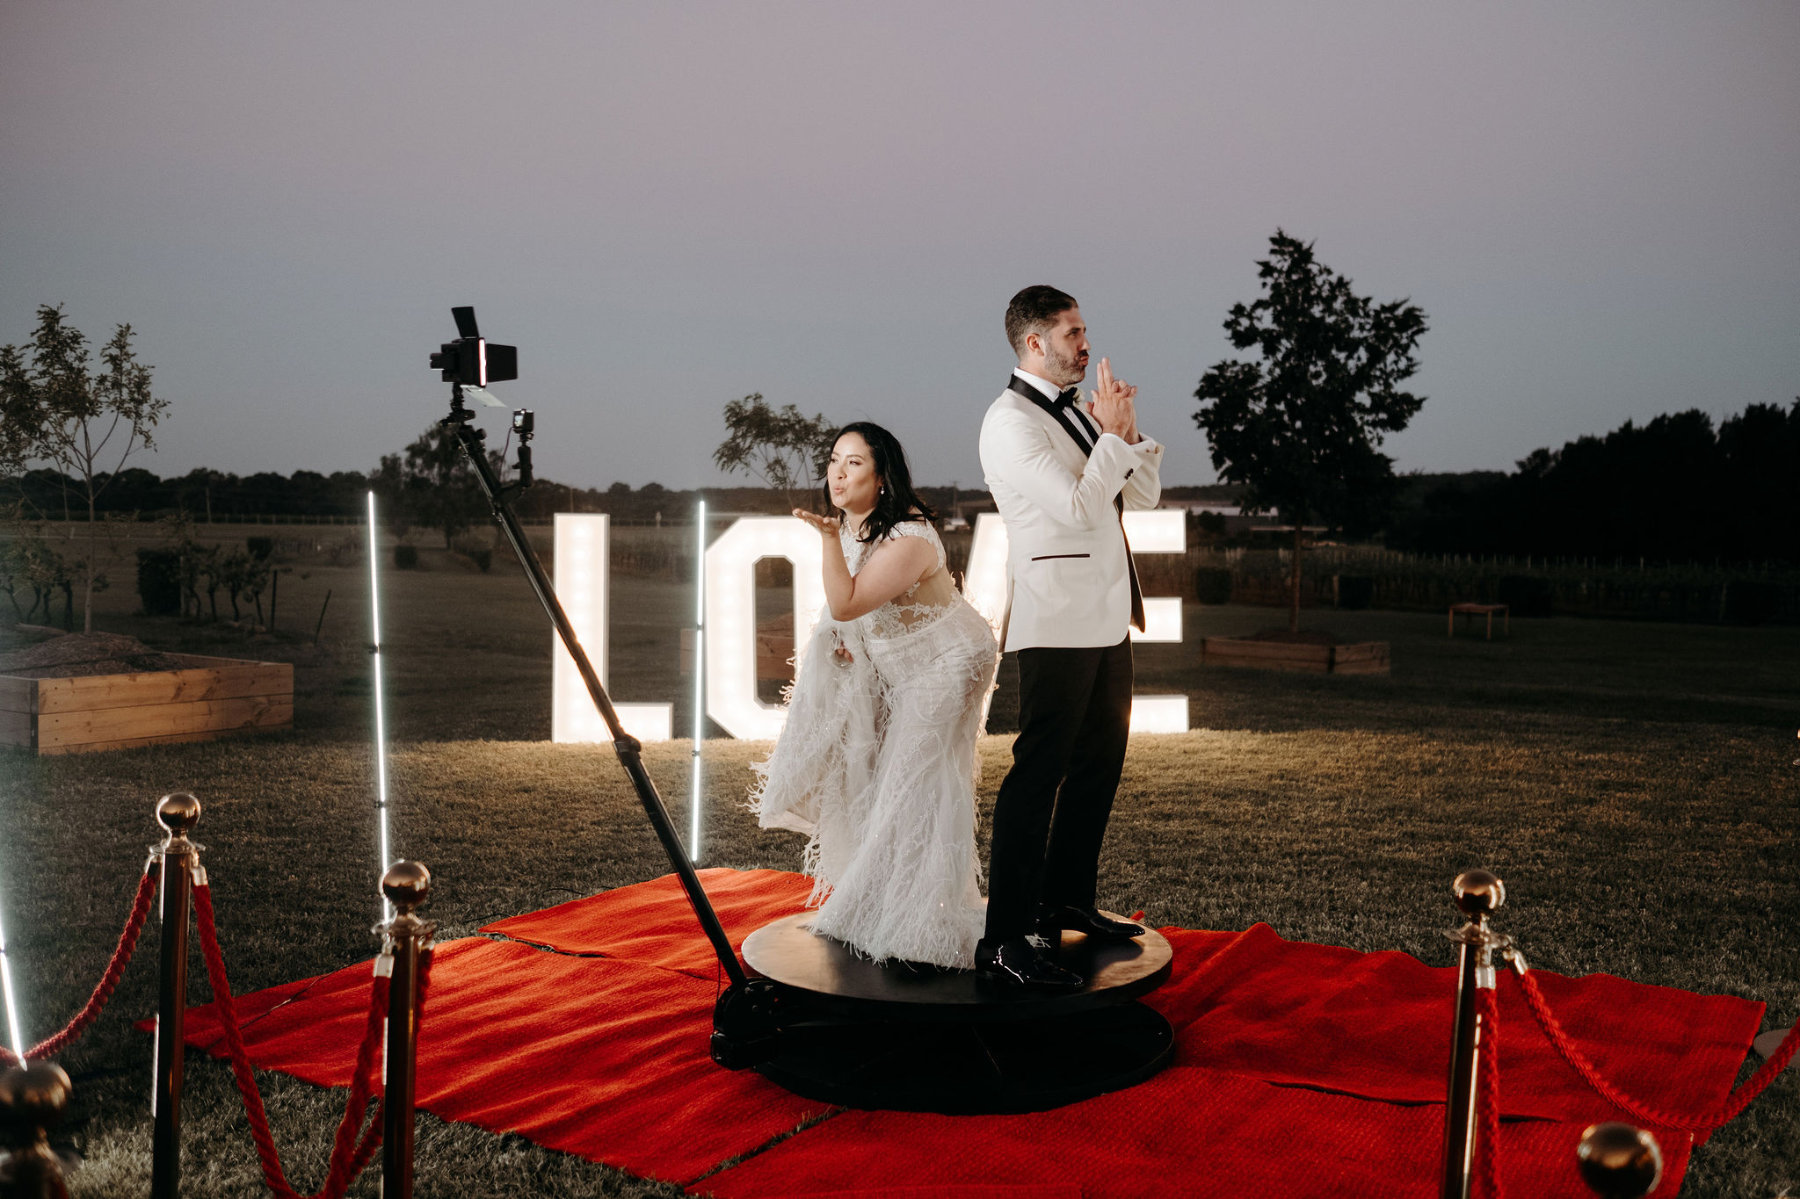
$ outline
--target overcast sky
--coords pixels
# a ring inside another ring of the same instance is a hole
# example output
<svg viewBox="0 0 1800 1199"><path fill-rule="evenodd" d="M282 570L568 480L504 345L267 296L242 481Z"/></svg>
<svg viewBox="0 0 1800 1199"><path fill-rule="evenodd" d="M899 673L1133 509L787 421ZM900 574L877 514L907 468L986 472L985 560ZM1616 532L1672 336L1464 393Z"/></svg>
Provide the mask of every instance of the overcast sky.
<svg viewBox="0 0 1800 1199"><path fill-rule="evenodd" d="M1191 393L1205 368L1231 352L1219 327L1231 303L1256 296L1255 262L1279 225L1378 300L1410 296L1430 317L1416 386L1429 398L1411 428L1387 442L1401 470L1506 469L1534 448L1691 406L1720 416L1800 394L1800 4L1770 3L897 3L326 2L6 0L0 6L0 343L27 340L38 303L60 303L96 343L127 321L170 409L148 470L367 470L441 414L448 398L426 356L454 333L449 307L474 303L487 336L519 345L522 378L496 391L539 415L538 471L576 485L711 485L723 403L752 391L840 421L876 419L900 435L921 481L978 483L975 430L1011 366L1000 316L1017 287L1047 281L1079 297L1096 350L1140 388L1140 425L1168 446L1165 483L1214 480Z"/></svg>

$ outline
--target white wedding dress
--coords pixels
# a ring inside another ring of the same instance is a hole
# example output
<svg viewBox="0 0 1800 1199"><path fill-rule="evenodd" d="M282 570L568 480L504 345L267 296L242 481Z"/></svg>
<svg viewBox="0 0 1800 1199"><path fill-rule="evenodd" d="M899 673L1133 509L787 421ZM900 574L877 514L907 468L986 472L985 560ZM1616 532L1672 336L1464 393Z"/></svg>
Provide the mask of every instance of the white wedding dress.
<svg viewBox="0 0 1800 1199"><path fill-rule="evenodd" d="M769 760L755 766L759 778L751 793L762 828L789 828L811 835L803 867L814 880L812 931L843 941L861 956L968 968L986 916L975 842L975 745L999 659L993 630L953 587L941 542L929 522L899 524L887 536L926 538L936 551L936 568L906 593L856 620L839 623L825 614L801 653L784 729ZM839 540L853 576L877 546L853 542L846 530Z"/></svg>

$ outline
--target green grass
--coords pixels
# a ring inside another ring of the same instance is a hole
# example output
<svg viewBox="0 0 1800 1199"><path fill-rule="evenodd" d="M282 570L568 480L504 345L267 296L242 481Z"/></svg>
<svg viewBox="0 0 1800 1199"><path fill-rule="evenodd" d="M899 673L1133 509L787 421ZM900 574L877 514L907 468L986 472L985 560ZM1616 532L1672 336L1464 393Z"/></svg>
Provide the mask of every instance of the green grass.
<svg viewBox="0 0 1800 1199"><path fill-rule="evenodd" d="M1510 640L1446 639L1441 615L1370 612L1306 614L1343 636L1392 642L1391 677L1335 678L1199 668L1199 637L1279 624L1278 610L1189 607L1186 645L1139 647L1140 691L1187 691L1197 732L1134 741L1104 860L1102 903L1165 923L1231 929L1264 919L1287 937L1450 960L1448 882L1462 868L1485 864L1508 879L1510 902L1499 918L1539 966L1761 999L1781 1026L1800 1016L1795 720L1800 720L1800 630L1516 619ZM273 637L131 617L125 588L107 593L103 628L140 634L160 647L295 660L299 690L295 732L219 743L43 760L5 753L0 887L28 1031L42 1036L75 1009L105 963L152 833L155 796L191 788L207 803L201 831L234 985L245 992L369 957L375 911L363 571L313 561L282 581L282 632ZM425 572L387 574L396 847L432 866L438 882L429 909L445 937L467 935L489 920L664 873L667 866L608 747L548 746L548 627L515 569L475 574L427 551ZM144 1193L149 1169L149 1040L127 1026L154 1006L149 939L105 1018L63 1061L76 1079L78 1107L62 1138L87 1160L73 1179L78 1196ZM508 1138L421 1116L418 1193L481 1196L671 1195L677 1190ZM1791 1073L1696 1154L1684 1195L1769 1196L1800 1187L1800 1080ZM686 728L686 685L674 666L687 589L668 582L616 579L612 678L620 700L672 700ZM242 1110L222 1065L190 1057L185 1108L188 1195L260 1194ZM706 864L796 868L799 838L757 830L738 805L763 744L709 740ZM317 1185L341 1095L263 1073L278 1139L301 1185ZM649 747L648 766L685 828L687 742ZM1008 762L1009 737L983 740L982 818ZM334 593L319 647L310 630L327 585ZM1003 728L1015 706L1005 678L993 714Z"/></svg>

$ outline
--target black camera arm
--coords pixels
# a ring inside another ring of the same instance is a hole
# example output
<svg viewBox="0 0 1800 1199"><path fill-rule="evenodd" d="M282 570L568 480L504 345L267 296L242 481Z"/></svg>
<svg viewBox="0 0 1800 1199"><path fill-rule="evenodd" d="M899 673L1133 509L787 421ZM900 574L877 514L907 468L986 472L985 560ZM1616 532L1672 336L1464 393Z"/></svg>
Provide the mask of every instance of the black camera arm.
<svg viewBox="0 0 1800 1199"><path fill-rule="evenodd" d="M461 382L453 384L452 409L441 425L453 431L465 451L490 502L495 519L505 533L532 586L578 670L594 704L609 729L617 755L721 965L735 989L741 991L749 981L681 843L668 811L642 762L641 742L624 730L612 702L579 641L540 562L510 506L511 499L530 483L530 421L514 423L521 435L520 482L503 487L486 457L484 431L471 426L472 413L465 407Z"/></svg>

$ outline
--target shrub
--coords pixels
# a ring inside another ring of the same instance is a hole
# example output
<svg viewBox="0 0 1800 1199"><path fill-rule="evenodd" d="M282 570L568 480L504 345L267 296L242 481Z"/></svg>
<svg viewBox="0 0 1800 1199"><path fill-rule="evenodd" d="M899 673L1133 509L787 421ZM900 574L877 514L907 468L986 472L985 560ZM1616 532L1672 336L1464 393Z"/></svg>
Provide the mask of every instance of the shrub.
<svg viewBox="0 0 1800 1199"><path fill-rule="evenodd" d="M181 611L182 589L182 553L180 549L158 548L138 548L137 589L145 613L149 615L176 615Z"/></svg>
<svg viewBox="0 0 1800 1199"><path fill-rule="evenodd" d="M488 539L472 534L454 537L447 545L453 553L466 559L484 573L490 572L493 558L493 547Z"/></svg>
<svg viewBox="0 0 1800 1199"><path fill-rule="evenodd" d="M266 561L271 557L274 549L274 539L269 536L251 536L246 538L246 547L251 557L258 561Z"/></svg>
<svg viewBox="0 0 1800 1199"><path fill-rule="evenodd" d="M1221 605L1230 602L1232 594L1232 571L1226 568L1208 567L1196 568L1196 599L1199 603Z"/></svg>
<svg viewBox="0 0 1800 1199"><path fill-rule="evenodd" d="M395 547L394 559L396 568L401 569L416 569L419 564L419 555L417 547L406 544L400 544Z"/></svg>

